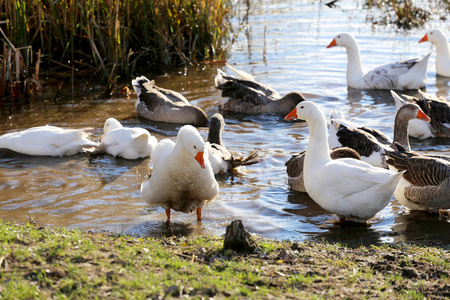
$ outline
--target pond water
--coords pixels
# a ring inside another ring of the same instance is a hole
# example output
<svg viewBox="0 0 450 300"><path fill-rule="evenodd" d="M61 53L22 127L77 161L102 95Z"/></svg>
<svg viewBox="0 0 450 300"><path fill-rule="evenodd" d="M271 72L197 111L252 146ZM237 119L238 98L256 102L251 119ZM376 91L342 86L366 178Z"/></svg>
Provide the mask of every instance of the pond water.
<svg viewBox="0 0 450 300"><path fill-rule="evenodd" d="M198 223L194 214L173 213L171 225L167 225L164 210L158 207L150 207L141 199L140 184L152 168L149 159L129 161L105 155L92 159L82 154L63 158L25 156L4 152L0 153L0 219L24 224L31 219L41 224L155 237L187 234L221 235L232 220L241 219L249 231L269 238L299 240L325 240L357 245L390 242L450 242L450 225L448 217L419 212L407 212L395 199L366 226L336 225L337 217L320 208L308 195L289 190L284 163L293 154L306 148L309 130L305 124L284 121L282 117L271 114L251 116L225 114L224 142L230 150L244 155L256 150L263 160L258 164L247 167L238 175L217 177L221 190L217 200L203 209L204 220ZM440 27L450 33L450 26L436 21L428 23L425 28L404 31L389 27L374 26L370 21L370 16L361 1L337 1L337 7L330 8L321 1L286 1L260 0L251 2L250 9L244 0L236 3L237 16L231 20L236 32L240 26L241 31L229 52L228 62L251 74L259 81L271 86L282 95L294 90L319 96L308 98L318 102L328 116L331 109L340 109L351 120L358 124L374 127L392 136L395 105L389 92L348 90L346 83L346 51L339 47L325 49L335 35L341 32L352 32L358 40L365 66L369 68L388 62L422 56L433 50L430 43L418 43L427 28ZM137 117L134 108L135 96L107 99L90 98L88 89L84 95L66 97L55 102L50 99L33 101L25 105L6 107L1 111L0 133L47 124L71 128L92 127L93 139L100 140L104 121L113 116L127 126L140 126L146 128L159 139L166 138L174 139L180 126L150 122ZM203 65L197 68L187 68L173 74L154 78L157 85L181 92L194 104L202 108L211 116L218 111L220 92L214 88L214 77L218 68L231 73L224 65ZM449 78L437 77L435 71L435 56L431 55L428 69L427 92L450 98ZM411 139L412 149L432 153L450 152L450 139ZM206 139L208 129L203 127L198 130Z"/></svg>

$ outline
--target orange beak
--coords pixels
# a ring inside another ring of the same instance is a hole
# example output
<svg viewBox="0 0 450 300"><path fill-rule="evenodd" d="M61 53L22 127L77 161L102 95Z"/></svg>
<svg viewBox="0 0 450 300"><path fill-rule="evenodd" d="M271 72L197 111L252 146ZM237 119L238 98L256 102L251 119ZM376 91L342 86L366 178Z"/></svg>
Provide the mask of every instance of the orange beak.
<svg viewBox="0 0 450 300"><path fill-rule="evenodd" d="M428 41L428 37L427 34L417 43L420 43Z"/></svg>
<svg viewBox="0 0 450 300"><path fill-rule="evenodd" d="M417 119L429 122L432 120L421 110L419 110L417 115L416 117Z"/></svg>
<svg viewBox="0 0 450 300"><path fill-rule="evenodd" d="M329 48L337 46L336 40L334 38L333 41L326 47Z"/></svg>
<svg viewBox="0 0 450 300"><path fill-rule="evenodd" d="M205 167L204 157L204 153L203 151L199 151L195 157L195 158L198 162L203 170L204 168L205 170L206 165Z"/></svg>
<svg viewBox="0 0 450 300"><path fill-rule="evenodd" d="M286 115L284 119L287 120L293 120L298 118L297 113L297 108L295 108L287 115Z"/></svg>

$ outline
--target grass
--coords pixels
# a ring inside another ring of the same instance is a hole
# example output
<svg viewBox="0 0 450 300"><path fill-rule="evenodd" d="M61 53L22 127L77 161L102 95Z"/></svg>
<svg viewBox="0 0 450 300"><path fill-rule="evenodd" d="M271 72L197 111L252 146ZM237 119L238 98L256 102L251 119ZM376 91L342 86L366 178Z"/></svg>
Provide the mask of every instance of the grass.
<svg viewBox="0 0 450 300"><path fill-rule="evenodd" d="M0 96L5 95L8 89L2 94L1 85L9 86L13 95L15 82L24 82L26 72L38 74L39 66L36 62L40 59L44 67L53 67L53 75L67 77L82 76L103 78L110 87L118 76L130 76L139 71L159 73L183 64L193 64L218 57L222 54L229 28L227 17L230 11L230 0L91 0L69 1L13 0L0 2L0 29L0 38L6 43L1 59L0 80Z"/></svg>
<svg viewBox="0 0 450 300"><path fill-rule="evenodd" d="M223 250L223 238L198 236L159 239L87 233L61 228L40 227L35 224L16 225L0 222L0 299L95 298L127 298L140 299L188 296L195 299L211 297L218 298L246 298L257 299L269 297L284 298L300 298L314 295L314 299L337 298L365 298L369 297L416 299L427 297L450 297L449 249L408 245L384 245L380 247L368 247L350 248L341 245L322 242L310 242L298 243L274 241L256 237L258 247L254 254L246 255Z"/></svg>

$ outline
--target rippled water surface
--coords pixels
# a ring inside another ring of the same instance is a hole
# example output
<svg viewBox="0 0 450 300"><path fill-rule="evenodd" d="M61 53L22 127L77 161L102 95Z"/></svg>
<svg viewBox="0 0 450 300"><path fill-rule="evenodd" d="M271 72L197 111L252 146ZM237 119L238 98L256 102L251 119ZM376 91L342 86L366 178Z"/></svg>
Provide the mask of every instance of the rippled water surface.
<svg viewBox="0 0 450 300"><path fill-rule="evenodd" d="M0 152L0 216L3 220L24 223L33 218L38 223L90 230L104 230L121 233L154 236L189 234L221 235L231 220L242 219L248 231L272 238L298 240L310 239L335 241L352 244L407 241L424 242L450 241L450 225L447 217L420 212L408 212L392 198L391 203L366 226L335 225L336 217L322 209L305 194L288 190L284 163L293 154L307 147L308 129L305 124L286 122L280 116L270 115L248 116L227 114L224 138L225 145L232 151L244 154L257 150L263 159L261 163L248 167L238 175L217 177L221 190L217 200L203 209L204 220L197 224L195 214L173 213L172 226L166 225L164 209L149 206L141 200L140 185L152 167L148 159L129 161L105 155L91 159L83 154L63 158L35 157ZM336 8L330 8L320 1L280 1L262 0L253 2L249 10L245 3L236 3L238 16L232 20L235 31L242 29L227 58L237 68L250 73L259 81L269 85L282 94L294 90L315 95L308 97L321 105L327 114L334 108L340 109L355 123L374 127L392 136L395 105L388 91L378 92L348 90L346 84L346 51L342 48L325 49L337 33L352 32L359 42L364 65L369 68L385 63L425 55L433 49L429 43L418 44L426 29L435 26L450 32L449 26L443 23L431 23L425 28L403 32L391 27L374 27L360 1L339 1ZM47 124L72 128L93 127L93 140L100 140L103 123L108 117L115 117L126 126L143 126L158 138L174 138L180 126L152 123L137 117L134 108L135 96L116 98L110 100L92 99L88 97L65 98L57 102L40 100L20 107L5 107L1 114L0 133ZM170 75L154 78L157 85L181 92L194 104L204 109L209 116L217 112L220 93L213 86L217 67L231 73L224 65L203 65L199 68L182 70ZM449 78L437 77L435 73L435 55L429 61L427 92L449 98ZM412 149L433 153L450 152L450 139L411 140ZM207 127L198 129L203 137L207 136ZM248 12L248 23L243 22Z"/></svg>

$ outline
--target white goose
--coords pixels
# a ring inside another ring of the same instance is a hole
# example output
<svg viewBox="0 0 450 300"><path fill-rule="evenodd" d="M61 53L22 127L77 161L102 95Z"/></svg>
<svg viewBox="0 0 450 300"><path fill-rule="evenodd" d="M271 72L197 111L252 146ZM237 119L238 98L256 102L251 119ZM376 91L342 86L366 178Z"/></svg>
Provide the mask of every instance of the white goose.
<svg viewBox="0 0 450 300"><path fill-rule="evenodd" d="M442 100L429 94L419 90L420 97L415 97L403 95L406 99L404 99L394 92L391 91L395 101L397 111L404 105L408 103L413 103L418 105L431 119L431 121L417 120L411 120L409 123L409 135L418 138L423 139L433 137L450 137L450 104L447 100Z"/></svg>
<svg viewBox="0 0 450 300"><path fill-rule="evenodd" d="M386 151L386 155L390 158L386 162L394 169L405 172L400 180L394 193L395 198L403 205L411 210L425 210L437 212L441 209L450 209L450 161L436 157L427 156L401 149L400 151Z"/></svg>
<svg viewBox="0 0 450 300"><path fill-rule="evenodd" d="M450 77L450 48L449 43L445 35L443 30L439 29L433 29L428 31L425 35L419 42L420 43L429 41L435 46L436 50L436 68L437 74L446 77Z"/></svg>
<svg viewBox="0 0 450 300"><path fill-rule="evenodd" d="M167 221L170 222L170 210L180 211L185 213L189 213L196 209L197 216L197 220L201 221L201 210L204 205L214 200L219 195L219 186L214 176L208 157L205 157L205 144L197 129L190 125L184 125L178 132L176 144L163 139L154 149L154 167L149 180L142 183L141 188L142 197L149 205L158 205L166 209Z"/></svg>
<svg viewBox="0 0 450 300"><path fill-rule="evenodd" d="M297 107L284 118L288 120L295 119L304 119L309 125L309 137L304 164L304 180L306 191L312 199L325 209L337 215L341 221L349 220L359 222L365 222L373 217L388 204L402 173L395 173L385 169L374 167L369 164L359 160L346 158L334 160L330 158L327 136L327 125L324 113L314 102L305 101L295 106Z"/></svg>
<svg viewBox="0 0 450 300"><path fill-rule="evenodd" d="M149 157L157 143L157 139L149 133L146 129L137 127L124 127L119 121L114 118L109 118L104 122L103 136L99 147L95 150L95 154L101 152L105 152L117 157L122 157L126 159L135 159Z"/></svg>
<svg viewBox="0 0 450 300"><path fill-rule="evenodd" d="M95 147L99 144L88 139L89 135L86 131L88 129L66 129L47 125L36 127L21 131L8 133L0 136L0 148L7 149L23 154L41 156L68 156L78 154L76 153L84 152L85 148L91 147Z"/></svg>
<svg viewBox="0 0 450 300"><path fill-rule="evenodd" d="M347 76L347 82L348 86L357 89L392 89L396 90L415 89L424 87L426 83L426 75L427 63L431 53L420 59L414 59L386 64L367 72L363 68L359 47L355 39L351 34L346 33L342 33L337 35L327 47L341 46L346 48L348 57Z"/></svg>
<svg viewBox="0 0 450 300"><path fill-rule="evenodd" d="M290 159L285 163L286 168L286 172L288 176L288 184L289 188L295 190L299 192L306 192L304 184L304 163L305 155L306 151L305 150L297 154L292 155ZM340 147L342 148L337 148L330 151L330 155L331 159L350 158L357 159L361 159L360 155L354 150L348 147Z"/></svg>

